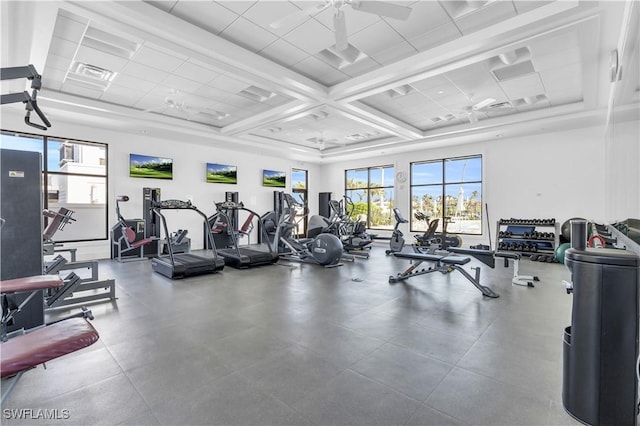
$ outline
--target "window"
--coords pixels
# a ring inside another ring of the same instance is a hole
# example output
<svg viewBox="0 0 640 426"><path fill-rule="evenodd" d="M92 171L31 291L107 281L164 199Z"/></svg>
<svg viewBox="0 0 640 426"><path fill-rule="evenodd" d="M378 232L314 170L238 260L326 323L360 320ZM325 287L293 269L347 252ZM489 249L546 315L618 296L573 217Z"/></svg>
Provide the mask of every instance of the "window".
<svg viewBox="0 0 640 426"><path fill-rule="evenodd" d="M297 225L296 230L297 235L306 235L308 222L307 208L308 206L307 202L308 198L308 170L292 169L292 180L291 178L292 195L296 201L305 206L305 208L301 211L296 211L296 215L295 220Z"/></svg>
<svg viewBox="0 0 640 426"><path fill-rule="evenodd" d="M423 162L411 163L411 217L410 228L413 232L426 230L427 221L416 219L415 214L420 212L432 219L439 219L438 231L442 231L443 216L452 218L447 228L447 233L453 233L482 235L482 156L472 156L470 157L454 158Z"/></svg>
<svg viewBox="0 0 640 426"><path fill-rule="evenodd" d="M107 239L107 209L107 144L73 140L44 136L23 134L2 130L0 141L0 147L7 149L34 151L42 154L42 164L44 188L43 195L43 207L56 212L61 206L73 211L75 220L56 233L53 239L57 242L82 241ZM44 217L45 228L50 219Z"/></svg>
<svg viewBox="0 0 640 426"><path fill-rule="evenodd" d="M353 219L366 221L368 229L393 229L394 171L394 166L379 166L366 168L345 170L345 194L353 203L352 212L347 207L347 211Z"/></svg>

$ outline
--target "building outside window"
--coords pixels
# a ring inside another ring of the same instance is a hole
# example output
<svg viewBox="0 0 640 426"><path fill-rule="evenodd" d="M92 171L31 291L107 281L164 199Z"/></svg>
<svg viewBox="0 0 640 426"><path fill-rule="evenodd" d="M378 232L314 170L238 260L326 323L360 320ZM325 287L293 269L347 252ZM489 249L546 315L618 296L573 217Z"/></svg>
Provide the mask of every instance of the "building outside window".
<svg viewBox="0 0 640 426"><path fill-rule="evenodd" d="M106 239L108 235L107 224L108 211L107 194L107 148L106 144L19 133L2 130L0 138L0 147L8 149L39 152L42 156L42 164L44 188L43 195L43 205L46 210L57 211L61 206L73 211L75 221L70 223L55 234L54 241L59 242L84 241ZM44 217L45 228L49 219Z"/></svg>

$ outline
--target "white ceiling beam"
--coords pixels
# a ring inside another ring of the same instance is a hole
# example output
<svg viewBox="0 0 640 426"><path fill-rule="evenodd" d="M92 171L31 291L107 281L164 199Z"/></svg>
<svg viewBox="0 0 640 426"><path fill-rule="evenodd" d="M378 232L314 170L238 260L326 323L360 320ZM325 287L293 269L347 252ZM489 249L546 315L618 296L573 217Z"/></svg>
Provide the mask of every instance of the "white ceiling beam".
<svg viewBox="0 0 640 426"><path fill-rule="evenodd" d="M290 121L302 112L306 112L310 109L323 104L321 103L296 100L283 105L228 125L222 128L222 134L235 135L243 133L275 123L279 123L288 119Z"/></svg>
<svg viewBox="0 0 640 426"><path fill-rule="evenodd" d="M263 85L266 89L298 98L326 99L327 90L325 86L245 49L163 11L149 4L140 1L104 2L73 1L64 4L64 8L72 8L74 12L115 30L133 35L137 37L182 53L238 76Z"/></svg>
<svg viewBox="0 0 640 426"><path fill-rule="evenodd" d="M343 104L335 103L331 105L344 116L351 119L365 124L391 134L395 135L404 139L408 139L412 140L423 137L423 131L414 127L383 112L369 106L361 102L354 102L347 104Z"/></svg>

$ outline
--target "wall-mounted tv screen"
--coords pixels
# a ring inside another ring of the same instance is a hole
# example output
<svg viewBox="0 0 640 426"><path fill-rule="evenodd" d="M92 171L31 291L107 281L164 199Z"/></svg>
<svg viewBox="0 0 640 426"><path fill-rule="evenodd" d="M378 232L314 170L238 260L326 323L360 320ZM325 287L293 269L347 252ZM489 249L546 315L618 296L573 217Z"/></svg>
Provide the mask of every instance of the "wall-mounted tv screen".
<svg viewBox="0 0 640 426"><path fill-rule="evenodd" d="M235 166L226 165L211 163L207 163L206 174L206 181L209 183L237 184L237 167Z"/></svg>
<svg viewBox="0 0 640 426"><path fill-rule="evenodd" d="M169 179L173 179L172 159L135 154L130 154L130 177L141 178Z"/></svg>
<svg viewBox="0 0 640 426"><path fill-rule="evenodd" d="M263 170L263 186L270 187L286 187L286 173L284 172L268 170Z"/></svg>

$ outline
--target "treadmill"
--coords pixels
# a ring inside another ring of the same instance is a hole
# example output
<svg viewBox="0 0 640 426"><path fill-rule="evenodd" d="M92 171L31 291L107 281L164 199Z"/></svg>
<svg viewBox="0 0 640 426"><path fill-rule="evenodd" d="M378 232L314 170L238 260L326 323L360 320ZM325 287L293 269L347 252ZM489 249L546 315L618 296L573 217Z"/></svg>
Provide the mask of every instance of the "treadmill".
<svg viewBox="0 0 640 426"><path fill-rule="evenodd" d="M216 203L217 212L215 216L221 217L221 219L231 226L227 226L228 243L228 247L217 249L217 254L223 258L225 264L234 268L243 269L251 267L272 264L276 263L279 259L279 255L274 249L268 237L266 229L259 214L245 207L242 203L238 203L231 201L226 201L221 203ZM247 233L254 219L258 220L258 227L263 237L264 244L258 245L263 248L266 247L267 251L258 249L257 246L252 247L248 246L240 246L238 243L238 233ZM236 230L236 224L233 224L231 218L238 215L229 214L229 212L246 211L249 215L247 219L241 227ZM211 217L207 220L211 223Z"/></svg>
<svg viewBox="0 0 640 426"><path fill-rule="evenodd" d="M210 231L208 234L209 241L212 248L213 257L202 256L189 253L174 253L171 244L167 244L168 251L168 255L159 256L152 259L152 269L157 272L169 278L174 279L184 278L197 275L212 273L222 270L225 264L224 260L217 255L213 236ZM174 200L158 201L153 204L153 211L161 220L167 239L169 235L166 219L161 210L192 210L202 216L206 224L207 220L206 215L188 201Z"/></svg>

